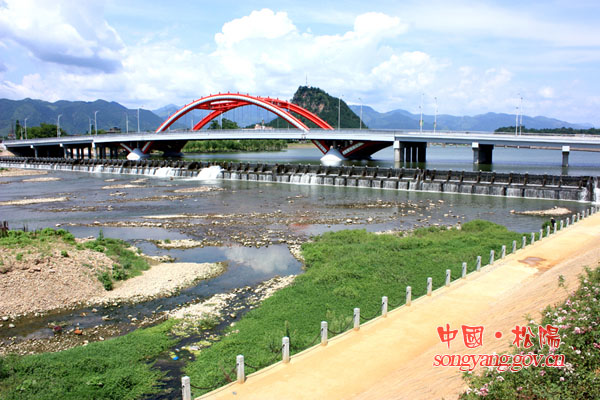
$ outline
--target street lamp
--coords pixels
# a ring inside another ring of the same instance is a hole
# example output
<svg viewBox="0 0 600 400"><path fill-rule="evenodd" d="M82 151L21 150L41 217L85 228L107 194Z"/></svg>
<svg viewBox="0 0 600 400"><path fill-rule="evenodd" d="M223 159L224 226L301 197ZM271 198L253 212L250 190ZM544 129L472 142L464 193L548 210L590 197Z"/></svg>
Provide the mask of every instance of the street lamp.
<svg viewBox="0 0 600 400"><path fill-rule="evenodd" d="M340 130L340 117L341 111L340 113L341 107L341 97L344 95L340 95L340 97L338 99L338 130Z"/></svg>
<svg viewBox="0 0 600 400"><path fill-rule="evenodd" d="M434 97L435 105L434 117L434 121L433 128L434 134L436 133L437 119L438 106L437 103L437 97Z"/></svg>
<svg viewBox="0 0 600 400"><path fill-rule="evenodd" d="M25 118L24 120L25 130L25 138L27 141L27 119L29 118Z"/></svg>
<svg viewBox="0 0 600 400"><path fill-rule="evenodd" d="M523 98L521 95L520 100L520 107L519 105L520 111L520 116L519 131L519 135L522 135L523 117L523 105L522 107L523 102Z"/></svg>
<svg viewBox="0 0 600 400"><path fill-rule="evenodd" d="M362 117L363 103L361 98L359 98L359 100L361 103L360 113L359 124L359 130L362 129Z"/></svg>
<svg viewBox="0 0 600 400"><path fill-rule="evenodd" d="M57 137L60 137L60 118L62 115L63 114L59 114L57 120Z"/></svg>
<svg viewBox="0 0 600 400"><path fill-rule="evenodd" d="M419 107L420 111L420 123L419 121L420 127L420 133L422 133L423 129L423 113L422 111L423 107L423 103L424 93L422 93L421 98L421 103Z"/></svg>
<svg viewBox="0 0 600 400"><path fill-rule="evenodd" d="M126 122L126 132L128 135L128 117L127 112L125 112Z"/></svg>
<svg viewBox="0 0 600 400"><path fill-rule="evenodd" d="M98 110L94 112L94 116L95 124L94 129L95 127L95 134L97 137L98 132L97 127L97 113L100 111Z"/></svg>
<svg viewBox="0 0 600 400"><path fill-rule="evenodd" d="M519 113L519 108L517 105L516 110L516 114L515 131L515 136L519 135L518 134L518 129Z"/></svg>
<svg viewBox="0 0 600 400"><path fill-rule="evenodd" d="M89 122L89 126L88 133L91 135L92 134L91 129L91 117L88 116Z"/></svg>
<svg viewBox="0 0 600 400"><path fill-rule="evenodd" d="M137 132L140 133L140 109L138 106L137 115Z"/></svg>

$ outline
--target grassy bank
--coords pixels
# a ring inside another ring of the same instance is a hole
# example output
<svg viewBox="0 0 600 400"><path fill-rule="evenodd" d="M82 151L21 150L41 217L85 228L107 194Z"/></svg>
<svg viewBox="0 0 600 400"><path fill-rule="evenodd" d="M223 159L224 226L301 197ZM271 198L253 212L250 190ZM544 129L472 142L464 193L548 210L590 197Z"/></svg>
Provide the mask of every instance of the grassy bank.
<svg viewBox="0 0 600 400"><path fill-rule="evenodd" d="M514 372L499 372L495 369L481 374L464 375L470 388L459 397L464 400L484 398L489 399L554 399L571 400L600 398L600 314L600 267L594 270L587 270L586 275L581 278L580 287L562 304L545 309L540 325L545 327L549 324L559 329L560 345L553 353L565 356L564 367L529 366ZM548 355L551 351L548 345L540 346L538 338L538 324L531 323L529 327L536 338L532 339L533 347L526 350L513 347L512 354L530 353ZM561 281L559 280L557 290L561 290Z"/></svg>
<svg viewBox="0 0 600 400"><path fill-rule="evenodd" d="M149 268L147 261L135 252L127 242L117 239L104 238L101 231L96 239L78 244L73 235L64 229L55 230L50 228L33 231L15 230L0 231L0 248L2 252L0 256L0 273L6 273L21 263L30 263L38 259L48 257L55 257L56 250L60 251L60 258L72 258L81 250L87 249L103 253L113 262L112 266L107 265L95 272L106 290L112 290L114 281L123 280L139 275L143 271Z"/></svg>
<svg viewBox="0 0 600 400"><path fill-rule="evenodd" d="M138 330L125 336L60 352L20 357L18 356L0 357L0 398L5 400L44 399L72 399L76 400L87 399L139 399L146 394L155 393L159 390L157 384L162 375L151 368L151 362L163 351L170 347L174 342L167 335L173 323L167 322L158 326Z"/></svg>
<svg viewBox="0 0 600 400"><path fill-rule="evenodd" d="M287 142L284 140L204 140L200 141L188 141L181 151L188 153L216 153L239 152L273 151L278 151L287 148Z"/></svg>
<svg viewBox="0 0 600 400"><path fill-rule="evenodd" d="M412 287L415 298L426 293L426 278L432 276L435 288L444 283L446 269L452 269L452 279L460 277L462 261L466 261L470 270L475 269L476 257L481 254L486 261L491 248L499 255L502 243L510 249L513 240L520 242L521 234L510 232L504 227L483 221L473 221L463 225L462 229L430 228L418 230L406 237L391 235L377 235L361 230L342 231L319 236L311 243L304 244L302 248L307 270L305 274L298 276L293 285L279 291L257 308L247 313L234 327L230 327L225 338L204 350L185 368L193 384L202 387L212 387L226 383L225 373L231 371L237 354L244 354L249 373L256 367L262 367L280 358L281 337L289 335L292 355L306 348L318 341L320 321L327 320L332 331L342 331L350 325L353 307L360 307L362 316L371 317L379 315L381 296L387 295L391 304L396 306L403 303L407 284ZM203 391L195 390L195 396Z"/></svg>

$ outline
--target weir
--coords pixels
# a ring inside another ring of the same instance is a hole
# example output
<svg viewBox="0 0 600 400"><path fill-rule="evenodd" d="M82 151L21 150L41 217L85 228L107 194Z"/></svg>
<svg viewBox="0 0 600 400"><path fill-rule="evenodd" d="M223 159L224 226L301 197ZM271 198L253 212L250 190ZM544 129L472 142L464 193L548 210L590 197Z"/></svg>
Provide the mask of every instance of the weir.
<svg viewBox="0 0 600 400"><path fill-rule="evenodd" d="M597 177L585 176L541 175L487 172L453 171L440 171L425 169L366 167L362 166L333 166L290 164L276 164L180 161L161 160L83 159L9 157L0 157L0 167L7 167L99 173L125 174L202 179L218 179L275 182L293 184L357 187L391 190L435 192L558 200L600 203L600 190Z"/></svg>

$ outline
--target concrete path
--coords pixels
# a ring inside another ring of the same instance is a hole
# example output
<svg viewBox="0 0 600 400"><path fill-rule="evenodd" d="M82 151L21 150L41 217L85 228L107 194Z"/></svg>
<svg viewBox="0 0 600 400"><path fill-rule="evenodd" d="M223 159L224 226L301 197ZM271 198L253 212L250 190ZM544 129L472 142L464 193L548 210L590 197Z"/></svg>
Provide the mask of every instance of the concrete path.
<svg viewBox="0 0 600 400"><path fill-rule="evenodd" d="M507 349L513 338L512 329L532 318L539 322L540 311L548 305L564 300L567 295L567 289L557 287L559 276L563 275L569 292L577 287L577 277L585 266L595 267L600 260L600 212L546 238L468 276L434 292L432 296L414 300L410 307L402 307L361 326L359 331L351 331L330 340L327 346L316 346L292 357L289 364L279 363L248 376L244 384L234 383L207 394L202 399L446 399L455 398L466 387L461 378L461 372L454 368L433 367L434 354L470 354L499 352ZM484 326L483 345L475 349L465 348L460 330L462 324L473 326ZM460 332L449 347L439 339L436 327L447 325ZM502 339L495 338L495 332L502 332Z"/></svg>

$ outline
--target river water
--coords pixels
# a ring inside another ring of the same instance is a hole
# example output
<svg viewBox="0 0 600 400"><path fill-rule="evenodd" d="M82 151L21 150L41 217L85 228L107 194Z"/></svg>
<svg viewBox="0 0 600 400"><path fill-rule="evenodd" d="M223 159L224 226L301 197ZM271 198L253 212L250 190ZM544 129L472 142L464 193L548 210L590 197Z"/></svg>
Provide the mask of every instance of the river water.
<svg viewBox="0 0 600 400"><path fill-rule="evenodd" d="M413 163L405 163L405 167L415 167L440 170L488 171L559 175L584 176L597 176L600 170L600 153L594 152L572 151L569 158L569 168L562 168L562 154L560 150L531 149L521 149L498 147L493 150L493 164L474 166L472 162L472 149L467 146L453 146L431 145L427 150L427 162L423 164ZM290 163L319 164L319 160L322 154L315 146L309 145L304 148L291 148L283 151L273 152L268 152L224 154L201 154L186 155L186 159L197 159L219 161L233 161L275 163ZM373 154L371 161L344 161L345 165L362 165L386 167L394 167L393 156L393 149L389 147Z"/></svg>
<svg viewBox="0 0 600 400"><path fill-rule="evenodd" d="M140 319L158 309L165 311L220 293L255 285L271 277L302 273L302 265L289 252L288 245L305 241L313 235L340 229L366 229L370 231L402 230L434 224L453 225L475 219L483 219L498 223L520 232L538 231L546 218L516 214L512 211L538 210L564 206L576 214L590 205L578 202L421 192L398 191L364 188L299 185L250 181L204 180L152 176L148 177L75 172L51 171L46 176L60 179L55 181L27 182L28 177L0 177L0 202L30 198L53 198L66 197L66 201L27 205L0 205L0 221L6 221L13 230L26 226L28 230L59 226L68 230L78 237L97 236L101 228L105 237L121 238L134 244L150 255L168 255L181 262L226 262L229 269L222 275L182 291L173 297L132 305L101 308L96 314L87 309L61 312L51 316L53 321L70 326L90 327L104 324L101 315L110 315L110 324L127 324L132 316ZM552 174L595 175L600 166L596 153L571 152L571 167L566 171L560 167L560 151L496 149L493 170ZM300 148L280 152L187 156L194 159L292 163L316 163L319 157L318 149ZM428 149L427 168L461 170L472 170L470 148L433 146ZM52 333L48 326L49 317L24 320L14 328L0 327L0 341L12 337L11 341L50 337ZM154 240L183 239L205 240L205 247L170 250L158 248ZM376 154L370 165L393 166L392 153L389 149ZM173 214L184 214L190 218L178 219L163 218ZM193 191L202 186L207 191Z"/></svg>

